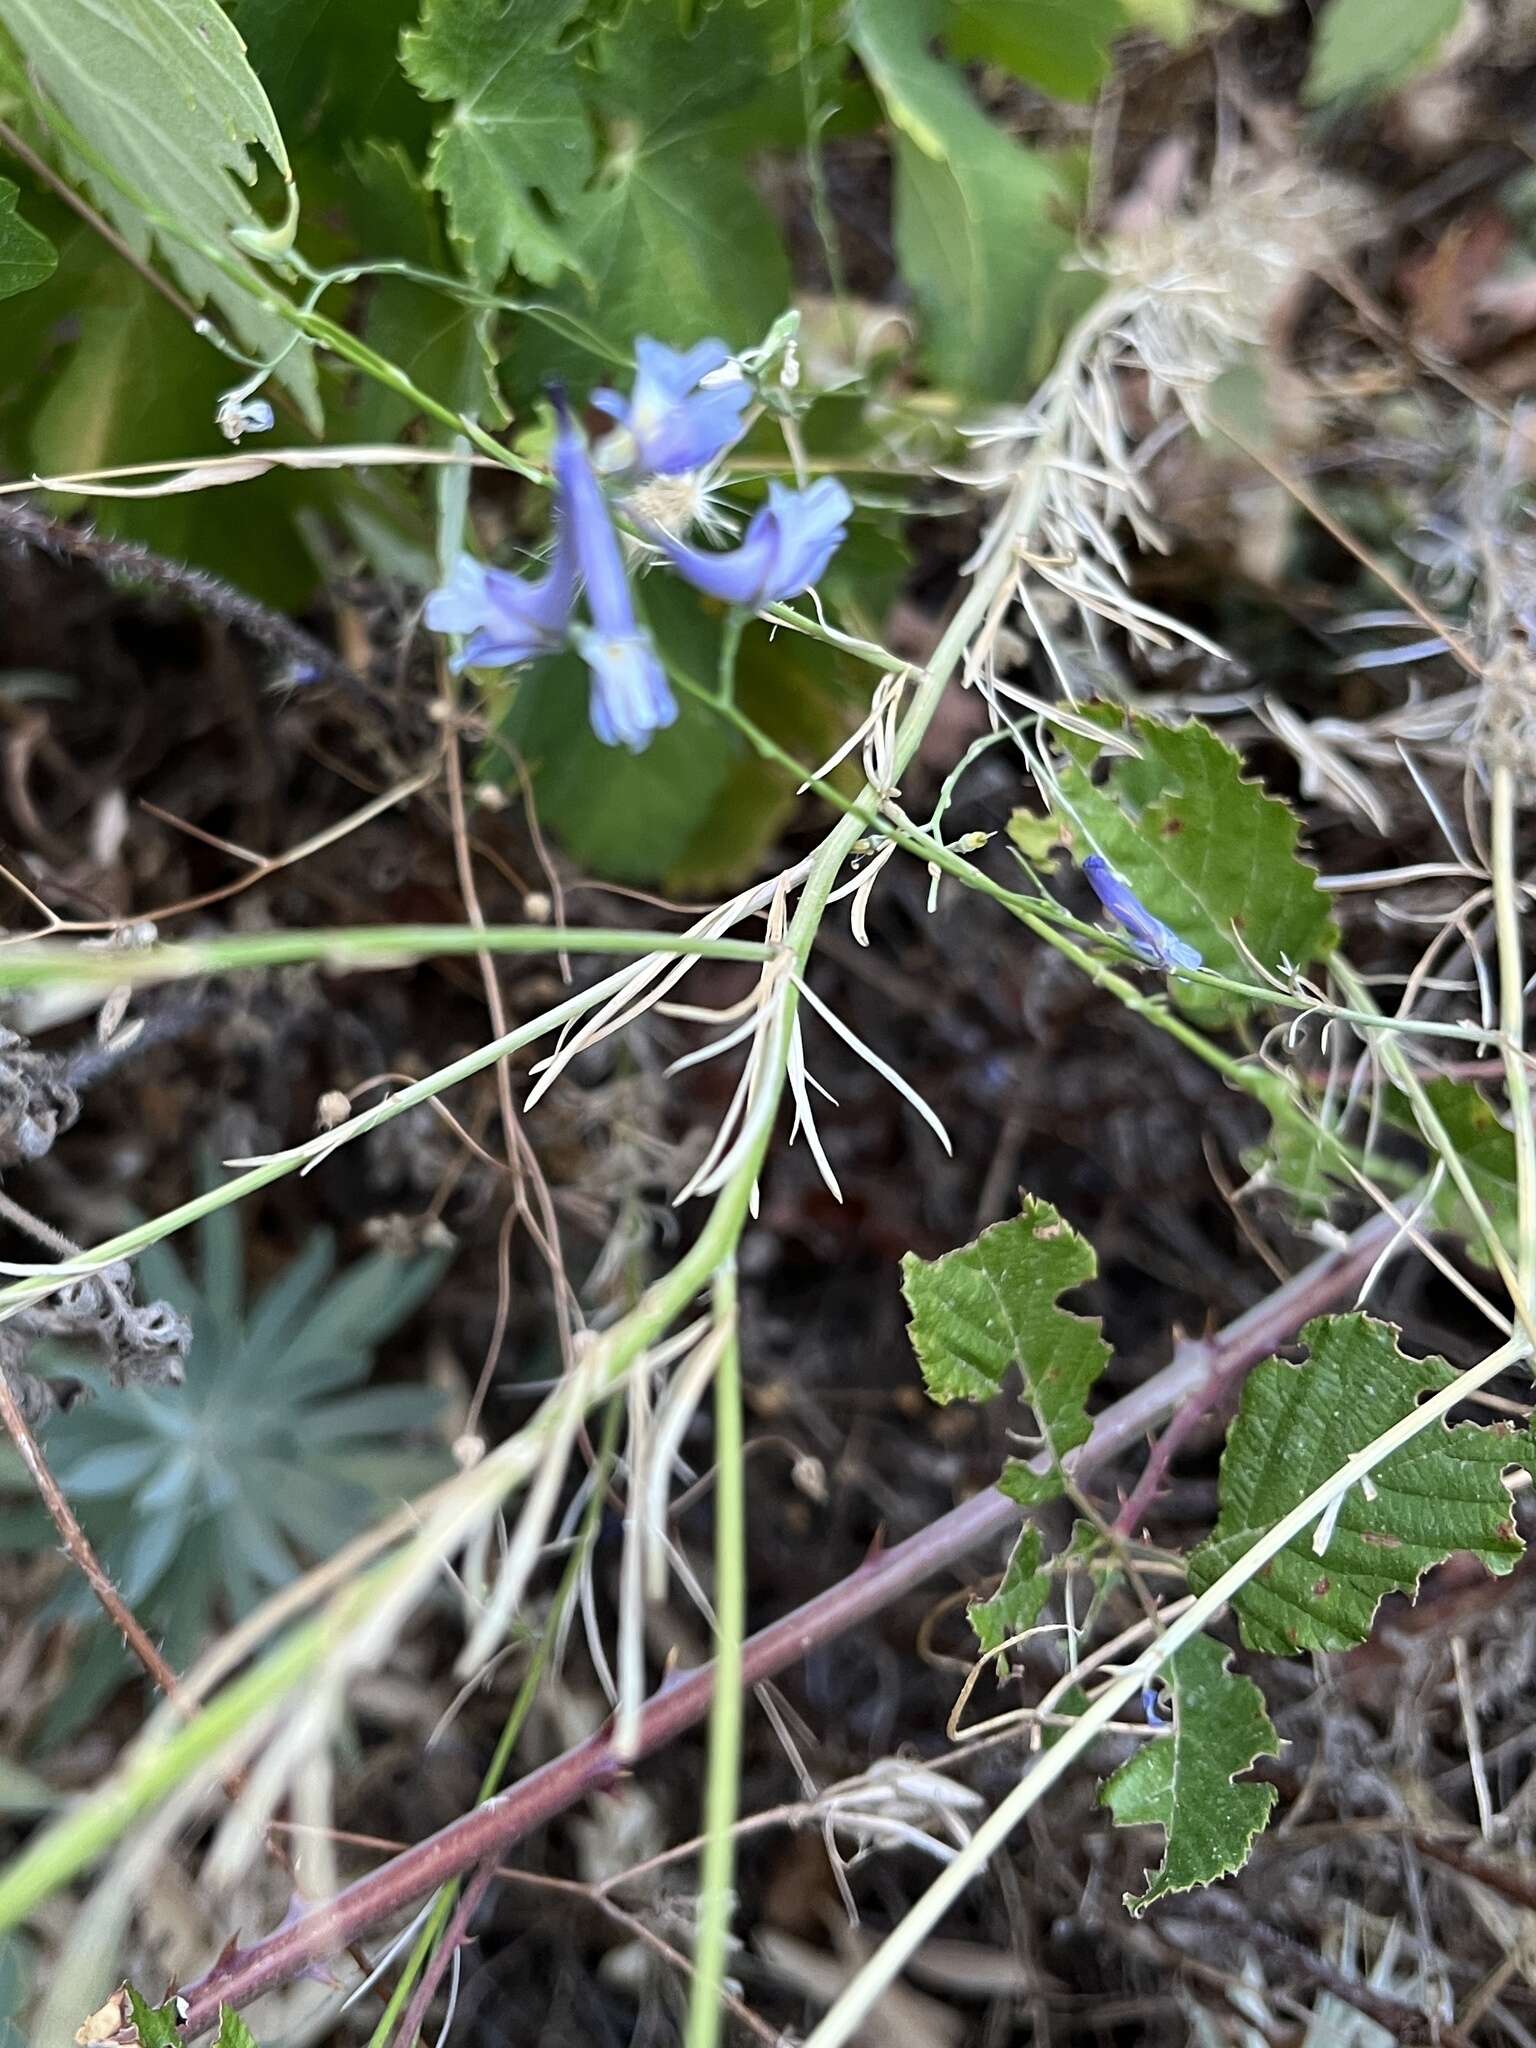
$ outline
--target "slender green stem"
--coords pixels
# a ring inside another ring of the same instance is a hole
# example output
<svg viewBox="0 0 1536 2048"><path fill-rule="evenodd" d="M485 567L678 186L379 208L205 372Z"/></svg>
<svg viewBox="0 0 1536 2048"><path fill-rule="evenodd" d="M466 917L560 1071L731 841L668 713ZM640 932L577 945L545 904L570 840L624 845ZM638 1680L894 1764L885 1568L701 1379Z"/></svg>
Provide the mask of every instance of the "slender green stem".
<svg viewBox="0 0 1536 2048"><path fill-rule="evenodd" d="M694 1946L695 1971L688 2016L685 2048L717 2048L722 2020L721 2000L734 1907L735 1825L738 1813L742 1728L742 1650L746 1621L746 1529L742 1411L734 1262L727 1262L717 1274L714 1287L714 1316L729 1330L715 1374L715 1684L711 1700L703 1823L705 1842L701 1858L697 1902L698 1928Z"/></svg>
<svg viewBox="0 0 1536 2048"><path fill-rule="evenodd" d="M691 938L684 934L593 928L575 930L541 926L470 927L421 925L308 930L292 929L228 935L210 939L157 944L139 951L102 948L88 952L63 942L24 943L0 950L0 991L63 985L108 987L152 983L200 975L316 962L329 971L402 967L424 958L480 953L678 954L759 963L775 957L776 947L751 940Z"/></svg>
<svg viewBox="0 0 1536 2048"><path fill-rule="evenodd" d="M1524 1054L1525 983L1520 918L1520 887L1516 863L1516 775L1510 763L1500 760L1492 766L1491 870L1498 955L1502 1051L1514 1139L1517 1186L1517 1274L1520 1293L1529 1309L1536 1304L1536 1131L1528 1066Z"/></svg>
<svg viewBox="0 0 1536 2048"><path fill-rule="evenodd" d="M722 627L717 675L716 704L723 710L734 710L737 663L742 635L753 614L735 605L729 608Z"/></svg>
<svg viewBox="0 0 1536 2048"><path fill-rule="evenodd" d="M622 1401L615 1397L608 1402L589 1496L578 1535L550 1605L545 1622L480 1785L476 1802L481 1805L500 1791L504 1776L536 1698L599 1524L622 1411ZM449 1920L460 1888L458 1881L439 1890L427 1922L420 1931L366 2048L384 2048L406 2005L412 1989Z"/></svg>

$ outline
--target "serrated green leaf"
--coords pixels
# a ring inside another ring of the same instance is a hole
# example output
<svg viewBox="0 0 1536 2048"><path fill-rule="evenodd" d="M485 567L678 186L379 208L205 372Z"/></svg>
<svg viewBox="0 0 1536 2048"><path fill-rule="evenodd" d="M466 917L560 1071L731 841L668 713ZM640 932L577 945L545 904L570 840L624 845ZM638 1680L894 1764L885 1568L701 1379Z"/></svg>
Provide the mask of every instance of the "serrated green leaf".
<svg viewBox="0 0 1536 2048"><path fill-rule="evenodd" d="M294 330L229 275L226 266L250 269L236 236L269 232L245 189L255 177L254 148L262 149L290 187L291 172L281 132L236 31L215 0L115 0L107 8L89 0L0 0L0 23L10 30L44 96L43 117L63 116L64 138L82 181L135 253L146 260L157 242L167 267L197 305L212 304L250 354L263 361L287 351L277 372L317 428L320 416L311 351L305 342L288 349Z"/></svg>
<svg viewBox="0 0 1536 2048"><path fill-rule="evenodd" d="M1126 1894L1127 1909L1138 1915L1159 1898L1203 1886L1242 1867L1276 1800L1276 1788L1268 1784L1238 1784L1233 1781L1261 1756L1279 1754L1278 1739L1257 1685L1227 1670L1230 1653L1212 1639L1196 1635L1171 1658L1162 1672L1175 1697L1175 1726L1170 1734L1145 1745L1105 1783L1099 1796L1121 1826L1155 1824L1166 1830L1165 1856L1142 1895Z"/></svg>
<svg viewBox="0 0 1536 2048"><path fill-rule="evenodd" d="M942 20L945 46L956 59L993 63L1057 99L1090 100L1108 72L1112 39L1127 27L1127 14L1118 0L950 0Z"/></svg>
<svg viewBox="0 0 1536 2048"><path fill-rule="evenodd" d="M1019 1536L997 1591L987 1600L970 1602L966 1615L984 1655L1001 1650L1003 1645L1035 1625L1049 1595L1051 1580L1049 1571L1041 1569L1042 1541L1038 1527L1026 1523Z"/></svg>
<svg viewBox="0 0 1536 2048"><path fill-rule="evenodd" d="M728 0L687 28L677 7L631 7L615 29L594 38L593 98L614 143L595 183L572 214L570 228L589 286L586 313L601 331L627 348L639 332L681 345L715 331L734 347L758 340L789 301L790 278L782 240L741 159L772 134L786 63L783 10Z"/></svg>
<svg viewBox="0 0 1536 2048"><path fill-rule="evenodd" d="M1523 1554L1502 1472L1514 1464L1536 1471L1536 1449L1529 1432L1498 1422L1432 1428L1374 1468L1369 1489L1354 1487L1344 1498L1321 1556L1310 1531L1285 1546L1234 1599L1244 1641L1249 1647L1281 1655L1303 1650L1342 1650L1366 1639L1379 1601L1390 1592L1414 1593L1424 1572L1456 1552L1469 1552L1494 1573L1508 1573ZM1397 1347L1392 1326L1358 1313L1317 1319L1300 1334L1311 1358L1301 1367L1270 1359L1249 1376L1221 1463L1219 1516L1211 1537L1189 1559L1190 1585L1202 1592L1249 1549L1255 1539L1369 1443L1413 1409L1422 1393L1447 1386L1455 1376L1442 1359L1410 1360Z"/></svg>
<svg viewBox="0 0 1536 2048"><path fill-rule="evenodd" d="M19 194L16 185L0 177L0 298L6 298L35 287L53 273L57 263L57 252L48 238L26 221L17 210Z"/></svg>
<svg viewBox="0 0 1536 2048"><path fill-rule="evenodd" d="M1029 860L1037 864L1043 863L1064 841L1063 821L1055 815L1040 816L1023 808L1016 808L1010 815L1006 829L1008 840Z"/></svg>
<svg viewBox="0 0 1536 2048"><path fill-rule="evenodd" d="M1051 290L1070 244L1068 186L1053 168L990 121L972 97L962 72L935 57L929 45L944 21L940 0L855 0L850 37L875 84L895 134L895 236L901 268L923 315L925 344L933 374L958 389L981 397L1013 397L1041 367L1040 352L1050 339L1041 316L1052 306Z"/></svg>
<svg viewBox="0 0 1536 2048"><path fill-rule="evenodd" d="M1206 966L1252 984L1255 969L1236 939L1264 966L1279 973L1285 960L1302 967L1333 949L1338 937L1328 898L1297 853L1299 825L1289 806L1244 777L1241 756L1197 721L1175 727L1112 707L1091 707L1083 714L1134 739L1141 757L1113 756L1103 783L1093 782L1094 744L1077 734L1066 735L1059 785L1062 810L1126 881L1150 911L1201 952ZM1179 979L1169 989L1182 1009L1214 1022L1242 1013L1244 1000Z"/></svg>
<svg viewBox="0 0 1536 2048"><path fill-rule="evenodd" d="M255 2038L239 2013L227 2005L220 2005L219 2024L213 2048L259 2048Z"/></svg>
<svg viewBox="0 0 1536 2048"><path fill-rule="evenodd" d="M507 416L496 389L488 313L416 280L385 275L377 280L367 300L364 334L367 343L429 393L457 411L503 424ZM454 269L439 228L436 204L407 153L398 143L374 141L351 153L356 207L367 246L388 248L399 258L436 273ZM412 400L366 378L356 390L348 429L361 442L395 439L416 416ZM428 420L421 427L431 441L450 439L449 429Z"/></svg>
<svg viewBox="0 0 1536 2048"><path fill-rule="evenodd" d="M910 1333L930 1397L943 1404L956 1399L989 1400L999 1393L1010 1368L1017 1366L1056 1471L1046 1479L1021 1466L1004 1475L1004 1490L1020 1498L1009 1478L1028 1479L1048 1492L1060 1491L1060 1459L1090 1434L1085 1399L1111 1355L1096 1323L1058 1306L1058 1295L1091 1279L1097 1270L1093 1248L1065 1223L1050 1204L1026 1197L1020 1216L992 1226L970 1245L928 1262L909 1252L902 1261L903 1289L912 1312Z"/></svg>
<svg viewBox="0 0 1536 2048"><path fill-rule="evenodd" d="M1455 1149L1458 1158L1506 1248L1516 1255L1519 1237L1518 1184L1514 1135L1474 1083L1439 1077L1422 1083L1429 1102ZM1464 1237L1471 1253L1487 1262L1481 1232L1454 1183L1446 1175L1435 1192L1434 1213L1440 1223ZM1419 1127L1410 1101L1396 1089L1388 1089L1380 1098L1390 1120L1404 1128L1418 1133Z"/></svg>
<svg viewBox="0 0 1536 2048"><path fill-rule="evenodd" d="M169 2000L157 2008L151 2008L131 1984L125 1988L130 2017L138 2036L138 2048L183 2048L183 2039L174 2000Z"/></svg>
<svg viewBox="0 0 1536 2048"><path fill-rule="evenodd" d="M1317 25L1311 60L1302 95L1305 104L1316 105L1332 100L1366 98L1386 93L1429 66L1461 16L1463 0L1398 0L1385 8L1378 0L1330 0Z"/></svg>
<svg viewBox="0 0 1536 2048"><path fill-rule="evenodd" d="M430 160L430 180L447 202L452 232L464 249L471 270L486 286L496 285L512 261L526 278L545 285L579 262L568 237L553 223L579 199L594 163L593 134L571 56L559 46L582 9L582 0L426 0L421 25L402 39L402 61L407 75L426 99L453 102L452 113L438 129Z"/></svg>

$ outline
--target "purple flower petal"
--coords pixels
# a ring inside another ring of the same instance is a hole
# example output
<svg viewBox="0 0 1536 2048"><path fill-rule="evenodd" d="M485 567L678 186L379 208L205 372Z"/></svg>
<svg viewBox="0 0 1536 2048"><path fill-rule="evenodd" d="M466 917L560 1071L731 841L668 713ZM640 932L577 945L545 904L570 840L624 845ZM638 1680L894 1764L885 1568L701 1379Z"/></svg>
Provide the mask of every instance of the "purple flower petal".
<svg viewBox="0 0 1536 2048"><path fill-rule="evenodd" d="M652 537L689 583L720 600L754 611L802 593L820 578L844 538L853 503L841 483L826 477L802 492L774 483L768 485L768 502L754 516L738 549L709 554L657 530Z"/></svg>
<svg viewBox="0 0 1536 2048"><path fill-rule="evenodd" d="M1102 905L1129 936L1134 950L1149 964L1166 969L1199 970L1203 956L1142 905L1130 887L1097 852L1082 861L1083 872Z"/></svg>
<svg viewBox="0 0 1536 2048"><path fill-rule="evenodd" d="M535 580L485 566L466 554L457 559L447 584L429 594L423 613L430 630L467 636L466 645L451 663L454 668L511 666L556 650L563 644L575 593L576 560L563 520L556 527L556 546L546 575Z"/></svg>
<svg viewBox="0 0 1536 2048"><path fill-rule="evenodd" d="M653 732L673 723L678 711L649 637L637 621L619 542L606 502L582 440L562 401L556 398L559 423L552 463L562 496L562 510L584 585L592 626L577 626L572 636L591 674L590 717L595 735L605 744L643 750Z"/></svg>
<svg viewBox="0 0 1536 2048"><path fill-rule="evenodd" d="M637 753L644 750L654 732L674 724L678 709L648 636L638 632L625 637L609 637L586 628L577 628L576 643L589 670L591 683L589 714L595 736L606 745L623 745Z"/></svg>
<svg viewBox="0 0 1536 2048"><path fill-rule="evenodd" d="M745 378L735 378L703 390L699 380L731 360L724 342L709 338L680 353L644 335L635 344L637 372L629 399L606 387L591 393L591 403L628 430L636 449L631 467L647 474L676 474L706 466L740 435L740 416L751 399L751 388Z"/></svg>

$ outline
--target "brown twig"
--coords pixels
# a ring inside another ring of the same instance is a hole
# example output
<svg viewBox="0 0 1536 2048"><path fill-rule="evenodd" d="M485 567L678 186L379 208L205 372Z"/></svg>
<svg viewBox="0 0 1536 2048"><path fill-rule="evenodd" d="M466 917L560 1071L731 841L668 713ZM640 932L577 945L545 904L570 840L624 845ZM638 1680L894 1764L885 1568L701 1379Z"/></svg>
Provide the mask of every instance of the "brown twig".
<svg viewBox="0 0 1536 2048"><path fill-rule="evenodd" d="M566 1370L573 1365L572 1319L577 1307L564 1264L558 1222L546 1178L521 1123L513 1096L508 1062L497 1062L495 1079L515 1212L522 1218L548 1270L554 1294L557 1329ZM478 930L486 927L470 849L459 735L455 725L457 708L446 663L439 662L439 673L447 736L445 752L446 778L455 866L467 923ZM509 1234L504 1230L499 1237L498 1299L492 1334L464 1425L466 1435L474 1435L500 1350L510 1303ZM496 960L489 952L476 954L494 1036L503 1037L509 1028Z"/></svg>
<svg viewBox="0 0 1536 2048"><path fill-rule="evenodd" d="M713 1692L713 1666L670 1675L642 1710L630 1756L620 1757L610 1730L602 1730L343 1890L336 1897L228 1958L187 1988L189 2037L213 2025L221 2003L238 2006L296 1975L354 1935L398 1913L416 1899L507 1848L581 1799L622 1779L637 1760L665 1747L706 1715ZM1186 1346L1169 1366L1104 1411L1071 1463L1078 1482L1138 1441L1159 1419L1188 1399L1209 1379L1211 1346L1221 1344L1252 1367L1312 1317L1352 1294L1376 1262L1400 1220L1391 1215L1371 1219L1340 1249L1326 1253L1204 1346ZM849 1576L746 1640L741 1682L755 1686L876 1615L902 1595L1016 1524L1019 1508L994 1488L964 1502L904 1542L872 1555Z"/></svg>
<svg viewBox="0 0 1536 2048"><path fill-rule="evenodd" d="M0 1417L61 1537L68 1556L85 1579L115 1630L119 1632L154 1684L174 1704L181 1705L178 1678L117 1591L51 1471L13 1393L4 1370L0 1368Z"/></svg>
<svg viewBox="0 0 1536 2048"><path fill-rule="evenodd" d="M1146 1510L1162 1485L1174 1456L1203 1422L1242 1381L1254 1363L1245 1327L1250 1318L1244 1316L1214 1337L1184 1348L1191 1353L1203 1353L1209 1362L1205 1381L1181 1404L1154 1445L1138 1482L1116 1517L1111 1532L1122 1539L1136 1535ZM1377 1256L1401 1227L1400 1218L1383 1212L1357 1234L1354 1244L1370 1240Z"/></svg>

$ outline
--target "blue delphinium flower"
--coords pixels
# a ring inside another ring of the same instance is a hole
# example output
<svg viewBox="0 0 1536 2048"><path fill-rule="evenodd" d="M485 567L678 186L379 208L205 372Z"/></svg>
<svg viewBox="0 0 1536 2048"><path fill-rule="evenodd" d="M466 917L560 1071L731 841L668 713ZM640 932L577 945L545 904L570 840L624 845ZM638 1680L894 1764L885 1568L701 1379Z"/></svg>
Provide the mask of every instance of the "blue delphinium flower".
<svg viewBox="0 0 1536 2048"><path fill-rule="evenodd" d="M591 393L591 404L626 429L634 444L634 456L625 466L645 473L671 475L702 468L717 458L741 433L741 416L752 395L748 381L738 376L701 389L700 380L731 360L724 342L709 338L680 353L644 335L635 342L637 372L629 399L606 387Z"/></svg>
<svg viewBox="0 0 1536 2048"><path fill-rule="evenodd" d="M1143 906L1132 890L1103 857L1095 852L1082 862L1083 872L1102 905L1129 936L1133 951L1149 964L1167 970L1197 971L1202 965L1202 954Z"/></svg>
<svg viewBox="0 0 1536 2048"><path fill-rule="evenodd" d="M561 392L554 393L558 422L552 464L592 623L575 623L570 634L591 675L590 718L595 735L607 745L622 744L639 753L655 731L671 726L678 710L649 636L637 621L618 537L600 486Z"/></svg>
<svg viewBox="0 0 1536 2048"><path fill-rule="evenodd" d="M423 615L430 630L467 636L465 647L452 661L452 668L511 666L557 650L564 644L575 595L577 562L566 519L557 517L555 551L547 574L541 579L524 578L481 564L466 554L458 559L447 584L429 593Z"/></svg>
<svg viewBox="0 0 1536 2048"><path fill-rule="evenodd" d="M842 484L827 477L801 492L773 482L768 485L768 502L753 517L739 546L732 551L706 553L657 529L650 537L685 578L704 593L751 611L802 593L819 579L844 538L853 503Z"/></svg>

